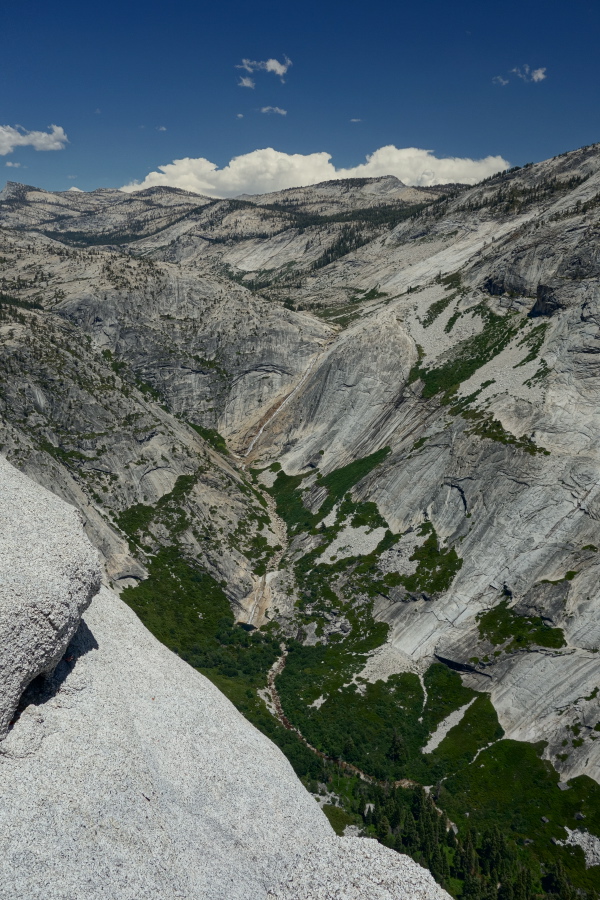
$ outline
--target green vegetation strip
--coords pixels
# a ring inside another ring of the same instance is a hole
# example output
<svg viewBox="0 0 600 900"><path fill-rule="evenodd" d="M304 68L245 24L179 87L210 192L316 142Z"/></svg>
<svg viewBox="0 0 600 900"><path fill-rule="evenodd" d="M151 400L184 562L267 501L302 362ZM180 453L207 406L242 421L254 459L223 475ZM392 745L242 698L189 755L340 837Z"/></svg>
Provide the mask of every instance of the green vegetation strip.
<svg viewBox="0 0 600 900"><path fill-rule="evenodd" d="M441 314L456 297L456 294L452 294L432 303L429 307L423 319L422 324L424 328L428 328Z"/></svg>
<svg viewBox="0 0 600 900"><path fill-rule="evenodd" d="M469 311L480 315L484 322L483 331L459 342L453 350L446 362L437 367L429 369L417 363L410 372L408 382L412 383L420 379L423 383L422 397L429 398L441 394L441 402L445 404L451 401L462 383L466 381L480 368L500 353L510 342L520 329L522 323L512 314L502 316L496 315L483 303Z"/></svg>
<svg viewBox="0 0 600 900"><path fill-rule="evenodd" d="M449 588L454 578L462 566L463 562L453 547L449 549L442 547L432 523L426 522L419 526L419 534L426 536L424 543L415 549L410 558L411 561L417 561L418 565L416 572L412 575L407 576L397 575L388 575L385 579L387 585L401 584L411 593L422 591L433 594L443 592Z"/></svg>
<svg viewBox="0 0 600 900"><path fill-rule="evenodd" d="M338 501L388 456L391 451L388 446L368 456L357 460L326 475L319 478L318 484L327 490L327 496L317 513L312 513L304 506L299 488L302 483L308 476L304 474L292 476L287 475L282 471L278 471L276 480L270 491L275 498L278 514L282 517L292 534L302 531L312 531L321 520L326 517Z"/></svg>
<svg viewBox="0 0 600 900"><path fill-rule="evenodd" d="M193 423L189 423L194 430L218 452L224 455L229 455L229 451L224 437L216 430Z"/></svg>
<svg viewBox="0 0 600 900"><path fill-rule="evenodd" d="M170 493L166 494L154 505L136 504L126 510L116 517L117 524L130 538L139 543L148 532L151 522L155 520L161 521L167 526L172 537L182 533L189 526L189 522L181 504L186 495L196 482L196 475L182 475L177 478L174 488Z"/></svg>
<svg viewBox="0 0 600 900"><path fill-rule="evenodd" d="M503 650L507 652L538 646L555 649L567 646L563 632L560 628L550 628L541 617L518 616L508 606L508 600L503 600L499 605L484 613L480 613L477 618L479 631L481 637L488 640L495 646L502 646Z"/></svg>

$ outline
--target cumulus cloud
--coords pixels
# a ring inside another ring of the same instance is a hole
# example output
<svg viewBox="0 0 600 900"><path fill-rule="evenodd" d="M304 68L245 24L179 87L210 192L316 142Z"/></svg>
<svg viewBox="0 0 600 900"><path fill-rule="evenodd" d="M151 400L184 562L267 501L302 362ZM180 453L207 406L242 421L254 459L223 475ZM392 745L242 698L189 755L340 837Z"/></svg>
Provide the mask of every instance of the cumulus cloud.
<svg viewBox="0 0 600 900"><path fill-rule="evenodd" d="M17 162L7 161L5 164L6 167L10 167L17 168L21 167L21 163Z"/></svg>
<svg viewBox="0 0 600 900"><path fill-rule="evenodd" d="M287 116L287 111L279 107L275 106L267 106L260 109L261 113L268 114L277 114L283 116Z"/></svg>
<svg viewBox="0 0 600 900"><path fill-rule="evenodd" d="M251 78L247 76L241 76L237 86L253 89L255 88L255 81Z"/></svg>
<svg viewBox="0 0 600 900"><path fill-rule="evenodd" d="M501 76L495 76L492 80L493 83L498 85L505 86L509 83L509 79L507 79Z"/></svg>
<svg viewBox="0 0 600 900"><path fill-rule="evenodd" d="M30 146L39 151L62 150L68 141L67 135L62 127L54 125L49 125L49 131L28 131L17 124L17 126L0 126L0 155L6 155L14 151L17 147Z"/></svg>
<svg viewBox="0 0 600 900"><path fill-rule="evenodd" d="M512 73L525 82L532 82L537 83L545 80L547 68L545 67L534 69L532 70L529 65L526 64L521 67L516 67L511 70Z"/></svg>
<svg viewBox="0 0 600 900"><path fill-rule="evenodd" d="M174 187L214 197L233 197L243 193L261 193L337 179L394 175L407 185L420 186L458 182L474 184L486 177L509 167L509 162L500 156L491 156L478 160L468 158L436 157L432 151L415 148L400 148L390 145L378 149L366 158L365 162L350 168L336 168L329 153L289 154L270 148L259 149L233 158L227 165L221 168L204 158L183 158L161 166L140 182L133 182L120 189L130 192L160 185Z"/></svg>
<svg viewBox="0 0 600 900"><path fill-rule="evenodd" d="M350 121L352 123L360 123L362 120L359 118L351 118Z"/></svg>
<svg viewBox="0 0 600 900"><path fill-rule="evenodd" d="M276 59L272 58L264 61L256 61L245 58L236 68L243 69L250 74L252 74L257 71L264 71L273 73L279 76L283 82L283 77L292 65L292 61L286 56L284 56L284 63L280 62Z"/></svg>
<svg viewBox="0 0 600 900"><path fill-rule="evenodd" d="M167 130L167 128L165 126L161 125L156 127L156 130L160 132L166 132Z"/></svg>

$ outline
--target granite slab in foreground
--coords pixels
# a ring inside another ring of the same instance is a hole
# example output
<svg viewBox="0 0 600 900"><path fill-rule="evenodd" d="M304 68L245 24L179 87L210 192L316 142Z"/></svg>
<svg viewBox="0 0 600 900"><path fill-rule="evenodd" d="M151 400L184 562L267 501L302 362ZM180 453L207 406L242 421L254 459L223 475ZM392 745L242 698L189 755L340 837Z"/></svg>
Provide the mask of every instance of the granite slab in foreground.
<svg viewBox="0 0 600 900"><path fill-rule="evenodd" d="M315 801L303 788L282 753L246 721L210 682L155 640L117 595L103 587L91 603L53 674L32 683L23 700L17 719L0 746L0 900L146 900L257 900L275 897L279 900L443 900L448 897L424 868L369 839L337 838ZM30 556L29 537L41 541L33 524L39 507L55 511L58 524L68 521L81 528L70 509L1 461L0 519L5 517L7 500L23 489L31 500L21 505L22 540L12 547L13 558L23 553L21 592L43 604L47 571ZM63 572L71 572L76 581L89 552L82 533L62 547ZM58 579L54 586L67 597L81 596ZM56 652L62 651L63 630L57 631ZM0 645L1 658L9 660L9 648ZM2 677L11 680L5 664ZM33 639L31 656L38 651Z"/></svg>

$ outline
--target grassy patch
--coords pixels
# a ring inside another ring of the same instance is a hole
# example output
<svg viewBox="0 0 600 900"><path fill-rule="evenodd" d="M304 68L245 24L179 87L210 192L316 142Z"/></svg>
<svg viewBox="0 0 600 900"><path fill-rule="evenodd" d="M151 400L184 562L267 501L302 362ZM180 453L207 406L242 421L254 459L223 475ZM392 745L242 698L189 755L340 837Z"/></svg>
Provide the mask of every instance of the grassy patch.
<svg viewBox="0 0 600 900"><path fill-rule="evenodd" d="M523 338L519 341L517 346L526 346L530 349L526 357L512 368L517 368L524 365L529 362L535 360L538 356L545 339L546 332L549 324L545 322L536 326Z"/></svg>
<svg viewBox="0 0 600 900"><path fill-rule="evenodd" d="M467 704L476 695L474 691L464 686L459 674L440 663L435 663L430 666L424 676L424 681L427 693L427 703L423 713L423 723L428 732L433 732L438 725L452 712Z"/></svg>
<svg viewBox="0 0 600 900"><path fill-rule="evenodd" d="M444 333L450 333L458 320L463 314L461 310L457 309L450 317L444 327Z"/></svg>
<svg viewBox="0 0 600 900"><path fill-rule="evenodd" d="M56 446L44 438L39 438L38 442L40 449L54 457L58 461L70 467L78 463L89 461L89 457L75 450L67 450L60 446Z"/></svg>
<svg viewBox="0 0 600 900"><path fill-rule="evenodd" d="M349 491L364 478L389 455L391 451L390 447L384 447L378 451L331 472L320 480L320 484L328 490L328 497L319 512L322 517L326 516L335 504L339 500Z"/></svg>
<svg viewBox="0 0 600 900"><path fill-rule="evenodd" d="M479 750L489 744L502 738L504 733L499 723L494 707L486 694L480 694L466 711L460 723L452 728L436 749L430 755L431 770L436 780L449 772L457 772L473 760Z"/></svg>
<svg viewBox="0 0 600 900"><path fill-rule="evenodd" d="M534 645L555 649L567 646L563 632L560 628L549 628L541 617L518 616L508 606L508 600L503 600L499 605L488 611L477 615L480 636L488 640L495 646L504 645L503 649L508 652L520 649L526 649Z"/></svg>
<svg viewBox="0 0 600 900"><path fill-rule="evenodd" d="M438 278L438 283L439 283L445 286L446 290L450 290L457 291L461 289L462 277L460 272L456 272Z"/></svg>
<svg viewBox="0 0 600 900"><path fill-rule="evenodd" d="M352 825L362 824L361 820L356 816L349 813L340 807L329 804L323 804L322 809L330 823L333 829L338 836L342 836L346 827Z"/></svg>
<svg viewBox="0 0 600 900"><path fill-rule="evenodd" d="M544 359L542 359L539 366L537 370L531 378L524 382L525 385L531 388L536 384L543 381L546 377L550 374L551 370Z"/></svg>
<svg viewBox="0 0 600 900"><path fill-rule="evenodd" d="M361 299L364 301L369 301L388 297L388 294L385 292L381 292L376 286L367 291Z"/></svg>
<svg viewBox="0 0 600 900"><path fill-rule="evenodd" d="M229 455L229 451L224 437L216 430L192 423L188 423L198 434L216 450L223 455Z"/></svg>
<svg viewBox="0 0 600 900"><path fill-rule="evenodd" d="M417 570L413 575L405 576L401 575L391 576L387 580L393 579L397 584L402 584L410 593L425 592L433 594L443 592L449 588L455 576L462 566L462 560L453 548L442 548L432 523L427 522L419 526L420 533L427 536L424 543L415 549L410 559L418 562Z"/></svg>

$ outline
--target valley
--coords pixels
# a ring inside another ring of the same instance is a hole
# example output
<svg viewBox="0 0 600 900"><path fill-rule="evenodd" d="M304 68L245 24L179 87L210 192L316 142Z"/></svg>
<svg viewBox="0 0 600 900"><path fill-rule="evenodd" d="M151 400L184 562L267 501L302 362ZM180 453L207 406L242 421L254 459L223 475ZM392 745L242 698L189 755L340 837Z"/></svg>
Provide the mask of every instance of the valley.
<svg viewBox="0 0 600 900"><path fill-rule="evenodd" d="M281 748L309 791L322 799L335 830L353 827L425 865L452 896L472 900L596 897L600 892L600 413L600 145L499 174L473 187L408 188L392 177L338 181L259 196L219 201L174 189L51 193L10 182L0 195L0 441L3 457L81 511L86 532L103 557L104 577L159 640L213 682L257 728Z"/></svg>

